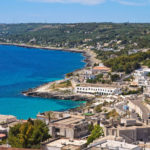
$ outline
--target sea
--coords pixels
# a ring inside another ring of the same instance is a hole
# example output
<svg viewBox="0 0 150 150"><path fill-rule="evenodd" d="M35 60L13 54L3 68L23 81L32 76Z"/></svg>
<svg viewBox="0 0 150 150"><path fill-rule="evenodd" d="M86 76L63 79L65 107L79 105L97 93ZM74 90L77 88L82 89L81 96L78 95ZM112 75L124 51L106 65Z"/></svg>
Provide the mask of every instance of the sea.
<svg viewBox="0 0 150 150"><path fill-rule="evenodd" d="M78 102L69 100L47 99L43 98L39 98L27 97L21 94L21 92L26 90L30 88L33 88L45 83L57 80L64 79L65 74L84 67L85 65L84 58L83 54L70 52L54 50L48 50L32 48L18 47L16 46L0 45L0 114L7 115L13 115L20 119L36 118L36 115L41 112L48 111L62 111L66 110L80 106L83 102Z"/></svg>

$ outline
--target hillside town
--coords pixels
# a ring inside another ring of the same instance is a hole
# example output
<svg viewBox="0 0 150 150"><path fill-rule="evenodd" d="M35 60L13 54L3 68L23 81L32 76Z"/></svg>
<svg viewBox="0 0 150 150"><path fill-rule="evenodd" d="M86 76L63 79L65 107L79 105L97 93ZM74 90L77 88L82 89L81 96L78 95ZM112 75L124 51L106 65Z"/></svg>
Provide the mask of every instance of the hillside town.
<svg viewBox="0 0 150 150"><path fill-rule="evenodd" d="M93 64L82 69L71 73L66 74L65 79L52 82L22 93L26 96L36 96L49 98L53 97L56 98L86 101L80 107L65 111L59 112L55 111L51 111L38 113L36 119L40 120L46 124L50 137L44 141L41 142L41 150L114 150L135 150L150 149L150 68L143 66L129 74L126 74L122 72L112 72L111 69L103 65L100 61L99 64ZM0 149L2 146L4 150L13 150L7 141L9 134L9 130L18 123L22 124L29 121L25 120L19 120L14 116L0 115L0 138L1 142Z"/></svg>
<svg viewBox="0 0 150 150"><path fill-rule="evenodd" d="M150 0L0 0L0 150L150 150Z"/></svg>
<svg viewBox="0 0 150 150"><path fill-rule="evenodd" d="M85 67L66 74L63 79L54 81L22 92L22 96L35 97L59 100L73 101L77 101L81 102L78 107L68 110L39 112L34 119L30 118L27 120L19 119L15 116L11 115L0 115L0 150L87 150L150 150L150 61L149 38L150 28L149 24L135 24L125 23L121 24L107 23L78 23L76 24L24 24L14 25L0 24L0 45L10 45L28 48L36 48L50 50L61 50L70 52L81 53L85 58L84 62L87 63ZM38 63L38 69L41 69Z"/></svg>

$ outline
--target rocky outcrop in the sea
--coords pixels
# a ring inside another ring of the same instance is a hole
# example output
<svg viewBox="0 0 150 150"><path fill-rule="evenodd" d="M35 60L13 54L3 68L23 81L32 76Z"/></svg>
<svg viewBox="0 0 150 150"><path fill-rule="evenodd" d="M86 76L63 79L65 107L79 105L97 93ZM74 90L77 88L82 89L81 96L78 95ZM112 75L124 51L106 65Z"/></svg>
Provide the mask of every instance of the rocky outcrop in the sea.
<svg viewBox="0 0 150 150"><path fill-rule="evenodd" d="M51 98L58 99L67 100L82 101L88 101L93 99L92 97L84 96L73 94L68 94L70 95L63 94L59 92L37 92L30 90L29 91L21 92L26 96L36 97L47 98Z"/></svg>
<svg viewBox="0 0 150 150"><path fill-rule="evenodd" d="M71 81L72 80L63 79L65 80L61 80L45 84L40 86L36 88L30 89L28 91L22 92L23 95L28 96L37 97L48 98L59 99L66 100L83 101L88 101L93 99L95 97L93 96L85 95L81 94L77 94L73 92L73 85Z"/></svg>

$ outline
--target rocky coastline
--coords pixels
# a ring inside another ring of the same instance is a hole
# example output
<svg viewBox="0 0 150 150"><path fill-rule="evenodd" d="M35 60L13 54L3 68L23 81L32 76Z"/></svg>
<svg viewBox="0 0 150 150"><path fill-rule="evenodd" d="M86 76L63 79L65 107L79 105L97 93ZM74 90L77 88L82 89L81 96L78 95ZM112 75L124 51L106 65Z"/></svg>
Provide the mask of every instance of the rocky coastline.
<svg viewBox="0 0 150 150"><path fill-rule="evenodd" d="M70 95L60 94L62 93L56 92L50 92L52 93L48 92L38 92L31 90L26 91L22 92L23 95L28 96L35 97L50 98L57 99L66 100L81 101L89 101L94 99L91 97L83 96L74 94Z"/></svg>

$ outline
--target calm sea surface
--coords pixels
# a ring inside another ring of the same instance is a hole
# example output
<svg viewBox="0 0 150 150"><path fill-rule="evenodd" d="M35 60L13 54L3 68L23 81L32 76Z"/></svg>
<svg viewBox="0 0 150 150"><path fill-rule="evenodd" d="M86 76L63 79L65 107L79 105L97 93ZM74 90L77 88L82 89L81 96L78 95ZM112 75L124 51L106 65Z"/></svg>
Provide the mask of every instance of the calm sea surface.
<svg viewBox="0 0 150 150"><path fill-rule="evenodd" d="M35 87L44 83L51 81L58 80L63 78L65 73L67 73L83 67L85 64L83 61L84 57L78 53L74 53L59 51L50 51L31 48L27 48L12 46L8 46L0 45L0 114L9 114L17 116L18 119L27 119L30 117L35 118L37 113L45 111L52 110L60 111L65 110L79 106L83 102L77 102L65 100L61 100L49 99L38 98L26 97L21 94L21 92L30 88Z"/></svg>

